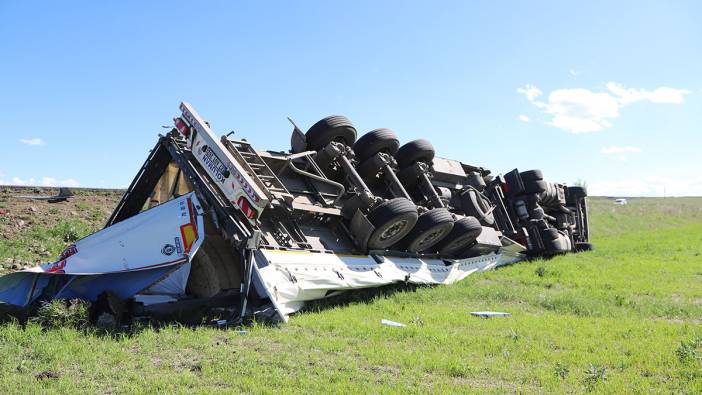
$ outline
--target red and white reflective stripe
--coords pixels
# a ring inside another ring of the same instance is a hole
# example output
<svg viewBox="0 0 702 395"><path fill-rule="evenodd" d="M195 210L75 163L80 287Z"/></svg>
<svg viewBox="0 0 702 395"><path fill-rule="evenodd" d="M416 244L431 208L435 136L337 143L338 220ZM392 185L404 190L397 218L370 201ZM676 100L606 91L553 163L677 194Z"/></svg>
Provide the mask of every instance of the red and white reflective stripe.
<svg viewBox="0 0 702 395"><path fill-rule="evenodd" d="M247 217L247 218L252 219L256 218L257 215L257 211L253 208L245 197L241 196L237 201L236 204L240 207L242 211Z"/></svg>

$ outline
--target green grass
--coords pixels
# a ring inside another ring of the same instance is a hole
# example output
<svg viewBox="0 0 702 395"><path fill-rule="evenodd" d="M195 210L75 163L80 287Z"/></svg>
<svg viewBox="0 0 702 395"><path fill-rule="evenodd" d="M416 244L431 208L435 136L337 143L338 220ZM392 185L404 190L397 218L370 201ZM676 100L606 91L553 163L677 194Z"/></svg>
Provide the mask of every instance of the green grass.
<svg viewBox="0 0 702 395"><path fill-rule="evenodd" d="M101 393L108 392L225 392L240 393L313 392L411 393L418 392L652 392L701 392L702 384L702 199L631 199L629 206L615 206L606 199L592 199L591 228L596 251L528 262L473 276L453 286L408 288L393 292L382 292L370 299L355 299L350 303L315 304L308 311L292 316L289 324L278 327L255 325L244 335L232 330L172 327L161 329L141 328L129 333L106 335L91 329L44 329L35 322L23 327L10 323L0 327L0 393L16 393L32 391ZM482 319L470 316L468 312L485 309L512 312L512 317ZM380 326L382 318L407 323L405 329ZM46 236L54 241L63 231Z"/></svg>
<svg viewBox="0 0 702 395"><path fill-rule="evenodd" d="M33 266L40 262L53 261L67 246L76 241L99 229L97 223L92 224L80 219L61 219L50 227L34 226L20 233L17 237L7 240L0 240L0 262L4 262L4 266L1 270L7 271L12 264L11 260L19 261L26 265Z"/></svg>

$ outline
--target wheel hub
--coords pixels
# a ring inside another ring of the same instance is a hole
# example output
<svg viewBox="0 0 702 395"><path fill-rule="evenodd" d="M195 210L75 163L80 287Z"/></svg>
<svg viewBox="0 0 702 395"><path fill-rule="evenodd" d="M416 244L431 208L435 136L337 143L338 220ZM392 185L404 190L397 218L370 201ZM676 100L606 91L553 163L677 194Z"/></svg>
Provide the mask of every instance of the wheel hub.
<svg viewBox="0 0 702 395"><path fill-rule="evenodd" d="M402 220L398 221L393 224L382 232L380 238L381 241L385 241L391 239L402 231L407 225L407 220Z"/></svg>
<svg viewBox="0 0 702 395"><path fill-rule="evenodd" d="M445 233L444 229L439 229L430 233L419 242L419 245L422 246L430 243L434 241L438 238Z"/></svg>

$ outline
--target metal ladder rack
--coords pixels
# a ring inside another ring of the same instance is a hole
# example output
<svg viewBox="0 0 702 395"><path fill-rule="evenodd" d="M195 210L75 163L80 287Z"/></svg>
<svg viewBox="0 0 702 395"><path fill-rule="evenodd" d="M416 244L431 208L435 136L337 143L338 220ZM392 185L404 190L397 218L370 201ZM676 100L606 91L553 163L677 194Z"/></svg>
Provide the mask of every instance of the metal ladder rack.
<svg viewBox="0 0 702 395"><path fill-rule="evenodd" d="M221 141L226 148L230 151L235 158L245 169L258 185L261 186L264 192L271 202L278 202L281 198L289 203L293 201L293 196L270 168L247 141L239 140L230 140L226 137L222 137Z"/></svg>
<svg viewBox="0 0 702 395"><path fill-rule="evenodd" d="M271 225L275 230L273 236L278 243L286 246L307 249L312 248L296 222L283 212L291 209L294 197L270 168L247 141L229 140L225 135L221 141L226 148L251 176L258 185L262 188L272 205L277 206L269 209L269 213L276 219ZM287 208L281 205L280 200L288 203Z"/></svg>

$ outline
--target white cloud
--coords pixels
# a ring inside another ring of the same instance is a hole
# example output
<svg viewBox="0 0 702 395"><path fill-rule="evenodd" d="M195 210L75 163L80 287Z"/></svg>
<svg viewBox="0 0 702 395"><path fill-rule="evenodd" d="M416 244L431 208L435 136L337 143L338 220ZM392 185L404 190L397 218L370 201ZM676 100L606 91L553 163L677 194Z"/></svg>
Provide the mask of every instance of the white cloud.
<svg viewBox="0 0 702 395"><path fill-rule="evenodd" d="M526 84L523 88L518 88L516 92L521 93L526 96L528 100L533 102L536 98L542 95L542 91L534 86Z"/></svg>
<svg viewBox="0 0 702 395"><path fill-rule="evenodd" d="M62 187L77 187L81 185L77 180L73 179L58 180L58 179L50 177L43 177L40 184L41 186Z"/></svg>
<svg viewBox="0 0 702 395"><path fill-rule="evenodd" d="M652 91L648 91L644 89L630 89L611 81L607 85L608 92L595 92L591 90L582 88L553 90L548 96L547 102L536 100L543 94L541 90L531 85L527 85L522 88L518 88L517 92L525 95L528 101L553 118L547 123L558 128L575 134L595 132L612 126L611 120L619 117L621 107L640 101L648 101L654 103L662 103L679 104L684 102L684 96L692 92L685 89L677 89L666 87L659 87Z"/></svg>
<svg viewBox="0 0 702 395"><path fill-rule="evenodd" d="M625 162L629 159L626 154L633 153L638 153L642 152L641 148L633 146L621 146L623 147L615 146L608 147L603 147L599 152L606 155L613 155L611 154L617 155L617 160L621 162Z"/></svg>
<svg viewBox="0 0 702 395"><path fill-rule="evenodd" d="M52 177L48 177L44 176L41 180L37 180L34 178L22 179L18 177L13 177L8 184L10 185L27 186L61 187L77 187L81 185L77 180L73 179L68 179L60 180Z"/></svg>
<svg viewBox="0 0 702 395"><path fill-rule="evenodd" d="M677 89L666 87L659 87L652 91L648 91L644 89L625 88L620 84L613 82L609 82L607 85L607 89L616 96L622 105L630 104L635 102L647 100L653 103L658 103L679 104L684 102L684 96L691 93L691 91L684 89Z"/></svg>
<svg viewBox="0 0 702 395"><path fill-rule="evenodd" d="M519 121L526 122L530 122L531 120L528 116L524 115L520 115L517 117Z"/></svg>
<svg viewBox="0 0 702 395"><path fill-rule="evenodd" d="M35 179L33 178L28 179L24 180L18 177L13 177L11 180L10 185L18 185L22 186L31 185L35 185Z"/></svg>
<svg viewBox="0 0 702 395"><path fill-rule="evenodd" d="M593 196L664 196L702 196L702 178L692 179L682 179L652 176L642 178L611 180L590 183L588 189L588 193Z"/></svg>
<svg viewBox="0 0 702 395"><path fill-rule="evenodd" d="M576 70L572 69L570 69L569 72L572 76L577 76L579 74Z"/></svg>
<svg viewBox="0 0 702 395"><path fill-rule="evenodd" d="M602 148L600 152L604 154L612 154L633 153L638 153L642 152L641 148L633 146L621 146L623 147L615 146L609 146L611 147L606 147Z"/></svg>
<svg viewBox="0 0 702 395"><path fill-rule="evenodd" d="M45 145L46 143L45 141L40 138L32 138L30 139L20 139L19 141L22 143L29 145L37 146L40 145Z"/></svg>
<svg viewBox="0 0 702 395"><path fill-rule="evenodd" d="M586 89L558 89L549 94L547 104L537 105L543 107L545 112L554 116L549 124L555 127L575 133L586 133L595 131L612 126L608 119L619 117L619 105L613 97L606 93L596 93Z"/></svg>

